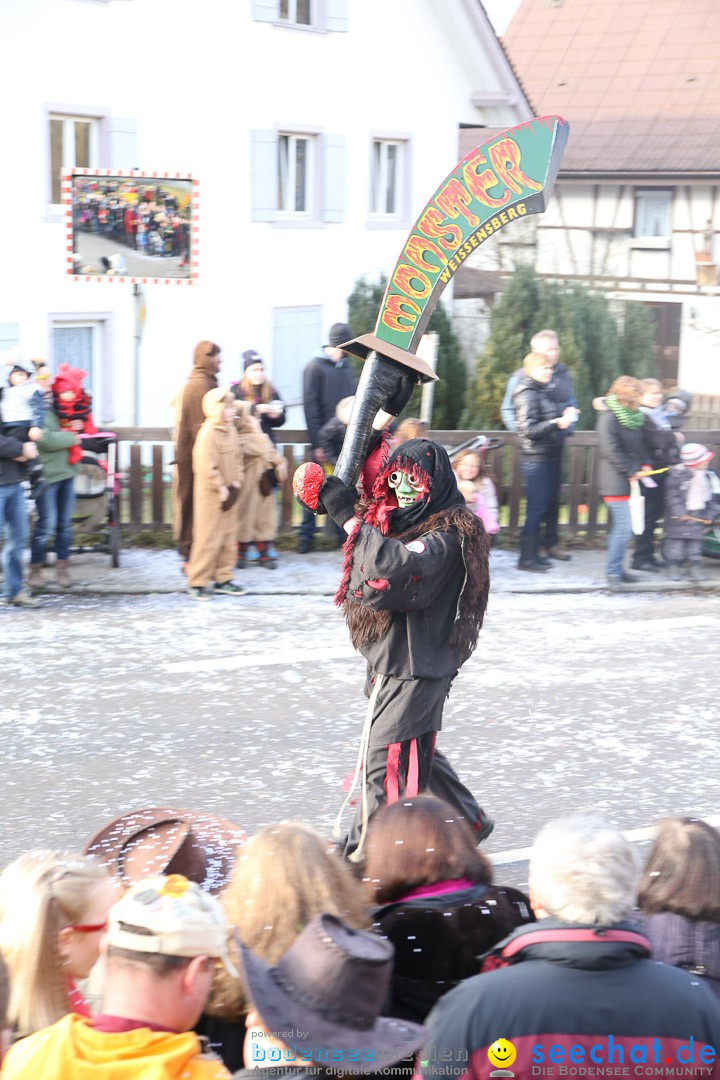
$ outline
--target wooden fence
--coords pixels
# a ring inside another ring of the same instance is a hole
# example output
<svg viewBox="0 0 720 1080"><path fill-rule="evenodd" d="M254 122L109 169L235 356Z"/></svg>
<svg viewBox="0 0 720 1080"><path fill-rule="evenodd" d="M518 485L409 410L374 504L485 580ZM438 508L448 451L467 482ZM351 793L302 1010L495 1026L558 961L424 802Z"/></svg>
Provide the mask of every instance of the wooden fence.
<svg viewBox="0 0 720 1080"><path fill-rule="evenodd" d="M172 524L171 483L173 449L169 428L118 428L117 432L120 448L121 494L121 521L125 529L131 532L170 530ZM561 496L561 531L566 537L591 539L606 531L606 514L597 490L597 437L595 432L576 432L566 441ZM429 436L451 450L479 434L503 440L503 446L488 453L488 468L496 484L502 511L502 523L512 532L516 532L523 521L524 503L516 437L509 432L433 431ZM310 457L306 431L280 429L277 433L279 447L288 461L290 478L296 466ZM288 479L279 492L280 530L288 531L299 522L300 513ZM694 430L687 437L716 449L720 446L720 429Z"/></svg>

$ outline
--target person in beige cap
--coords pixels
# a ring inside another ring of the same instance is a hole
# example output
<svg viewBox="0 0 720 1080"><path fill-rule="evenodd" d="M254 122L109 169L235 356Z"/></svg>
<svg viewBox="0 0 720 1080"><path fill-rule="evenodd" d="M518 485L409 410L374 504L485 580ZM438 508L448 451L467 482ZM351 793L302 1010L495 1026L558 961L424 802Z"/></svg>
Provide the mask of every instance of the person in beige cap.
<svg viewBox="0 0 720 1080"><path fill-rule="evenodd" d="M228 1080L230 1075L218 1058L203 1053L199 1039L191 1029L198 1020L208 995L216 962L220 960L230 973L236 973L228 952L228 925L218 901L182 875L148 877L132 886L111 909L102 948L106 955L106 977L103 1010L91 1020L72 1014L14 1045L3 1062L3 1080L70 1080L91 1075L97 1080L143 1077L147 1080Z"/></svg>

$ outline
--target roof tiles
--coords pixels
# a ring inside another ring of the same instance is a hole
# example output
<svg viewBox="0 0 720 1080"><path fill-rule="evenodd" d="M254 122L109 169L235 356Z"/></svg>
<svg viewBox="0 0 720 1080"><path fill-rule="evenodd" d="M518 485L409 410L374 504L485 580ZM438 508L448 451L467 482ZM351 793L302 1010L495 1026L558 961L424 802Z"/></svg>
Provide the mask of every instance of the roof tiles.
<svg viewBox="0 0 720 1080"><path fill-rule="evenodd" d="M553 0L523 0L502 42L538 114L559 114L570 122L570 134L562 171L617 172L659 171L687 173L720 170L720 0Z"/></svg>

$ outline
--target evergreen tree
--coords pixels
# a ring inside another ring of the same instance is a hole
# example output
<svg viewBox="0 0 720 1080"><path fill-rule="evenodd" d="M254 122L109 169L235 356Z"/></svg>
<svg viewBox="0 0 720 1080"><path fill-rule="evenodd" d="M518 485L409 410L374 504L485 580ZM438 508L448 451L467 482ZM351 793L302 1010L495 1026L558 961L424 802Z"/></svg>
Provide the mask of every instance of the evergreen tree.
<svg viewBox="0 0 720 1080"><path fill-rule="evenodd" d="M431 316L426 330L435 332L439 335L437 369L438 381L435 385L431 426L438 429L456 429L463 410L466 384L466 372L460 353L459 344L449 317L442 304L438 302ZM355 336L374 331L386 286L386 279L383 275L376 282L363 278L356 282L348 299L349 322ZM401 416L420 416L421 388L418 386ZM354 363L358 372L362 365L362 360Z"/></svg>
<svg viewBox="0 0 720 1080"><path fill-rule="evenodd" d="M638 378L658 378L658 371L654 356L655 323L651 312L645 304L635 301L628 301L625 305L625 315L623 332L620 344L620 366L622 373L632 375Z"/></svg>

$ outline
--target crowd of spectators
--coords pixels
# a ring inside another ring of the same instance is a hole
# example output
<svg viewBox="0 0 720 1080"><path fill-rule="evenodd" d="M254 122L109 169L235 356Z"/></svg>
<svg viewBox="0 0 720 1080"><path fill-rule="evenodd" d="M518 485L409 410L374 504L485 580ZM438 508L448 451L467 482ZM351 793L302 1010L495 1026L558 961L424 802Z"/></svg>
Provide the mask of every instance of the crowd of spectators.
<svg viewBox="0 0 720 1080"><path fill-rule="evenodd" d="M427 794L385 806L371 821L364 861L351 867L334 844L306 824L291 822L265 828L253 836L213 814L161 807L142 809L104 825L75 853L29 850L0 873L0 1051L2 1080L96 1078L225 1080L231 1075L307 1078L395 1072L435 1080L451 1062L455 1076L484 1078L493 1064L512 1066L515 1077L538 1075L537 1064L566 1062L608 1066L646 1064L643 1076L666 1076L665 1064L692 1066L697 1075L720 1076L720 833L696 818L666 818L644 860L616 826L590 812L550 822L541 829L531 850L527 892L494 882L492 861L479 851L469 825L447 804Z"/></svg>
<svg viewBox="0 0 720 1080"><path fill-rule="evenodd" d="M176 191L159 183L149 186L141 184L137 181L83 177L74 179L73 224L75 233L86 232L102 237L146 255L162 257L178 257L187 261L190 231L189 201L183 206Z"/></svg>

